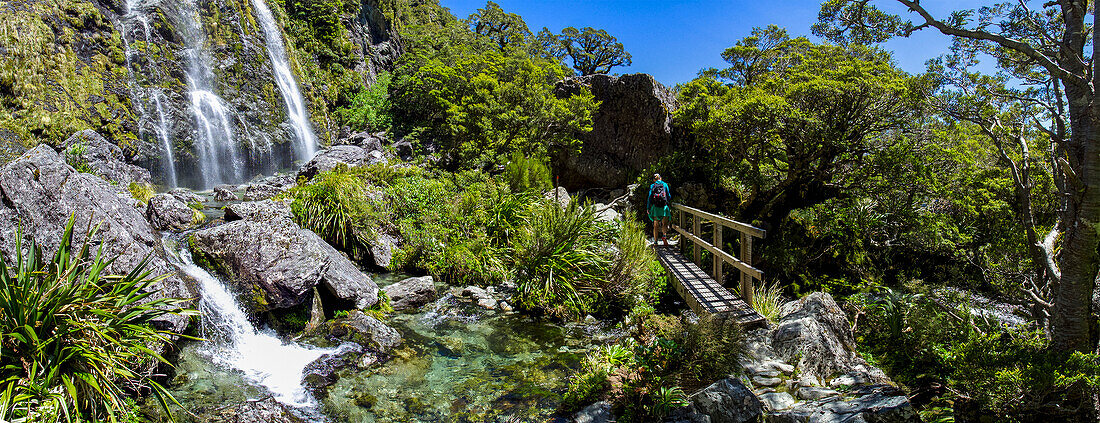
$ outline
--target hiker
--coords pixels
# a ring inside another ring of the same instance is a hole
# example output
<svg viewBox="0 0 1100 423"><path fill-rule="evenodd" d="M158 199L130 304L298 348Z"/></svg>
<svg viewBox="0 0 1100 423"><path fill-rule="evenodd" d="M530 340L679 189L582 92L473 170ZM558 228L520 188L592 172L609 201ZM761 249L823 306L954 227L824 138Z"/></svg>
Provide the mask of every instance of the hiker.
<svg viewBox="0 0 1100 423"><path fill-rule="evenodd" d="M658 240L664 240L666 246L668 245L667 236L667 232L671 214L670 206L671 202L670 187L664 182L659 174L653 174L653 182L649 189L649 194L647 198L647 208L649 217L653 224L653 235L654 245L657 245ZM662 234L658 239L658 232Z"/></svg>

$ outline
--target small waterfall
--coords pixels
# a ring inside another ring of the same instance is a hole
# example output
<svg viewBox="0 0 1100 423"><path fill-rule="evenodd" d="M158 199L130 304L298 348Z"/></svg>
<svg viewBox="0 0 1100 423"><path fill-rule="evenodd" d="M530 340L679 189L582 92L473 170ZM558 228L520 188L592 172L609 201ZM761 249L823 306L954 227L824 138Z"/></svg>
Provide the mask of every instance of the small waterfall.
<svg viewBox="0 0 1100 423"><path fill-rule="evenodd" d="M248 381L268 389L277 401L301 409L317 409L317 401L302 385L304 367L326 354L340 354L347 348L343 346L332 349L315 349L302 346L292 342L283 342L269 330L259 330L253 326L232 295L221 281L202 268L194 264L187 248L178 248L178 257L169 253L170 260L185 273L199 282L201 291L200 305L202 336L207 340L204 355L218 365L241 372ZM175 249L166 242L165 249L170 252Z"/></svg>
<svg viewBox="0 0 1100 423"><path fill-rule="evenodd" d="M206 49L206 34L201 26L195 0L188 0L180 3L182 15L181 23L186 26L183 32L186 41L188 61L186 70L191 100L191 108L196 120L196 133L195 146L202 176L203 188L211 188L215 185L223 183L237 183L245 179L240 147L235 139L230 112L225 103L214 91L213 61Z"/></svg>
<svg viewBox="0 0 1100 423"><path fill-rule="evenodd" d="M263 31L269 57L276 77L276 81L286 105L288 115L295 132L298 159L305 161L310 159L316 154L317 146L317 140L309 119L309 114L297 83L291 71L281 31L268 7L263 0L252 0L261 27Z"/></svg>
<svg viewBox="0 0 1100 423"><path fill-rule="evenodd" d="M175 163L174 152L174 147L169 137L168 120L163 105L162 99L164 96L163 90L157 90L153 96L156 110L158 115L157 130L157 134L166 155L165 160L165 167L166 181L169 188L174 188L178 186Z"/></svg>

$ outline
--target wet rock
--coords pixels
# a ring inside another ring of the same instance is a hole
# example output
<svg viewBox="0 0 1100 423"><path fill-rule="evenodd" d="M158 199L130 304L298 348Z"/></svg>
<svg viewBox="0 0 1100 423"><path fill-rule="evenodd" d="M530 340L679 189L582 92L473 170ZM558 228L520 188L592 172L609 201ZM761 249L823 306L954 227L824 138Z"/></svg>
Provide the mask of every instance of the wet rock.
<svg viewBox="0 0 1100 423"><path fill-rule="evenodd" d="M190 190L185 188L174 188L167 193L188 205L199 205L204 203L204 198Z"/></svg>
<svg viewBox="0 0 1100 423"><path fill-rule="evenodd" d="M578 154L560 154L552 161L563 185L572 190L593 187L620 187L632 182L638 174L673 150L673 138L672 116L679 107L674 93L645 73L619 76L594 75L569 78L557 84L555 92L558 97L566 97L587 88L601 104L593 116L593 130L575 135L586 147Z"/></svg>
<svg viewBox="0 0 1100 423"><path fill-rule="evenodd" d="M359 311L352 311L347 317L336 319L326 323L323 327L328 334L339 339L356 343L372 350L380 352L387 352L399 346L402 340L400 333L373 317Z"/></svg>
<svg viewBox="0 0 1100 423"><path fill-rule="evenodd" d="M855 343L851 328L844 313L829 294L817 292L800 300L785 304L780 311L782 316L771 334L772 347L783 361L793 363L797 361L796 366L803 375L813 377L820 380L826 380L834 375L856 372L865 374L867 378L875 383L884 383L889 380L882 371L869 365L855 353Z"/></svg>
<svg viewBox="0 0 1100 423"><path fill-rule="evenodd" d="M239 220L246 220L267 221L284 219L289 220L293 218L290 206L288 201L269 200L243 202L239 203L231 204L225 207L225 214L224 218L227 222Z"/></svg>
<svg viewBox="0 0 1100 423"><path fill-rule="evenodd" d="M315 396L324 397L328 387L336 383L339 379L338 371L344 367L356 365L357 360L356 357L358 351L351 349L346 350L342 348L335 353L331 354L325 354L307 365L303 370L303 383Z"/></svg>
<svg viewBox="0 0 1100 423"><path fill-rule="evenodd" d="M284 187L266 183L254 183L246 186L243 198L246 201L257 201L271 198L276 196L285 191Z"/></svg>
<svg viewBox="0 0 1100 423"><path fill-rule="evenodd" d="M809 386L811 387L802 387L797 390L797 396L802 399L807 400L817 400L829 397L833 397L840 394L836 391L831 389Z"/></svg>
<svg viewBox="0 0 1100 423"><path fill-rule="evenodd" d="M220 202L233 201L239 200L239 197L234 193L236 187L229 185L218 185L213 188L213 199Z"/></svg>
<svg viewBox="0 0 1100 423"><path fill-rule="evenodd" d="M113 274L126 274L148 257L147 269L153 275L170 275L150 287L154 294L150 299L166 297L193 298L196 292L187 286L165 259L159 234L152 228L141 212L132 206L132 198L98 176L78 172L66 163L62 157L48 146L40 145L0 169L0 189L4 198L0 210L0 249L8 259L14 258L14 247L17 224L22 224L24 237L35 240L43 248L46 256L52 256L58 248L66 224L71 216L75 216L75 228L98 227L97 239L102 240L105 254L109 257L119 255L105 270ZM163 327L181 332L186 328L188 320L182 316L169 315L157 322ZM74 243L79 245L86 239L83 230L75 230Z"/></svg>
<svg viewBox="0 0 1100 423"><path fill-rule="evenodd" d="M612 413L611 408L611 404L605 401L601 401L592 404L574 414L572 423L607 423L615 421L615 417Z"/></svg>
<svg viewBox="0 0 1100 423"><path fill-rule="evenodd" d="M356 308L367 308L377 301L377 287L371 279L356 268L353 263L311 231L301 228L290 219L261 220L244 219L197 231L191 235L191 248L197 260L208 262L208 266L229 277L230 282L238 285L240 292L252 293L244 302L256 312L293 307L302 304L307 298L310 289L319 284L326 288L326 292Z"/></svg>
<svg viewBox="0 0 1100 423"><path fill-rule="evenodd" d="M768 417L769 423L837 422L916 423L922 422L906 396L883 392L875 392L848 400L838 400L836 397L817 401L800 402L788 409L771 413Z"/></svg>
<svg viewBox="0 0 1100 423"><path fill-rule="evenodd" d="M753 385L757 386L770 387L774 387L779 385L784 381L777 377L753 376L752 381Z"/></svg>
<svg viewBox="0 0 1100 423"><path fill-rule="evenodd" d="M708 421L715 423L740 423L760 421L763 417L763 403L739 380L735 378L728 378L717 382L692 395L688 400L689 404L686 408L691 412L684 415L684 419L693 414L710 417Z"/></svg>
<svg viewBox="0 0 1100 423"><path fill-rule="evenodd" d="M120 187L125 188L131 183L151 184L151 176L149 171L145 169L127 162L122 150L116 145L110 142L93 130L83 130L74 134L63 143L63 154L71 164L83 164L93 173L110 182L116 182Z"/></svg>
<svg viewBox="0 0 1100 423"><path fill-rule="evenodd" d="M771 393L766 393L759 396L765 407L765 409L772 412L789 409L797 402L788 392L773 392Z"/></svg>
<svg viewBox="0 0 1100 423"><path fill-rule="evenodd" d="M433 277L429 276L409 278L382 288L389 298L391 306L396 310L403 310L416 308L433 301L438 297Z"/></svg>
<svg viewBox="0 0 1100 423"><path fill-rule="evenodd" d="M217 409L213 415L207 417L203 420L213 423L305 423L305 421L295 416L288 408L271 397L255 401L248 400L233 407Z"/></svg>
<svg viewBox="0 0 1100 423"><path fill-rule="evenodd" d="M168 230L180 232L202 222L197 216L202 216L176 197L165 193L161 193L154 196L149 202L146 212L146 217L154 229L159 230Z"/></svg>
<svg viewBox="0 0 1100 423"><path fill-rule="evenodd" d="M341 165L352 168L380 162L381 155L370 155L371 151L359 146L351 145L337 145L324 150L319 153L307 163L300 168L297 174L299 178L311 179L318 174L323 172L330 171Z"/></svg>

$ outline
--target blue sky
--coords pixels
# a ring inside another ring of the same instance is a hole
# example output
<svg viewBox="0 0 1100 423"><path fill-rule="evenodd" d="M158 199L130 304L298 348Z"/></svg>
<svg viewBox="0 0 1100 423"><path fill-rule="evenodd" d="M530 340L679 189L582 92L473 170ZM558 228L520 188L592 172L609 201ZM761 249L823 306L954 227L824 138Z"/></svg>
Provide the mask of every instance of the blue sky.
<svg viewBox="0 0 1100 423"><path fill-rule="evenodd" d="M775 24L786 28L792 36L810 35L810 27L817 19L820 0L764 1L724 0L495 0L505 11L520 14L534 33L545 26L556 32L567 26L601 28L618 38L632 56L633 66L611 70L617 73L648 72L668 86L691 80L703 68L724 66L720 54L723 50L749 34L753 27ZM914 73L924 71L924 61L946 52L950 39L930 30L924 30L908 39L891 40L884 47L895 52L895 59L903 69ZM938 16L945 16L951 10L976 7L976 0L926 0L921 3ZM461 19L485 5L485 0L439 0ZM882 8L897 13L905 12L894 1L878 0Z"/></svg>

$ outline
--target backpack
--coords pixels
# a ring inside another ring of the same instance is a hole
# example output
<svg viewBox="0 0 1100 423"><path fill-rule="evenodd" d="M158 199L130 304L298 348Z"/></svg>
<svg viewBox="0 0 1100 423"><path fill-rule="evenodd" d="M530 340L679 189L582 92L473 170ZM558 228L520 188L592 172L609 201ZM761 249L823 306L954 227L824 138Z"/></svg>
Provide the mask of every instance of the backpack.
<svg viewBox="0 0 1100 423"><path fill-rule="evenodd" d="M650 205L662 207L668 205L669 196L664 184L659 183L655 183L650 197Z"/></svg>

